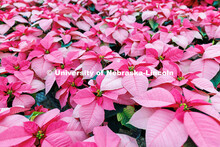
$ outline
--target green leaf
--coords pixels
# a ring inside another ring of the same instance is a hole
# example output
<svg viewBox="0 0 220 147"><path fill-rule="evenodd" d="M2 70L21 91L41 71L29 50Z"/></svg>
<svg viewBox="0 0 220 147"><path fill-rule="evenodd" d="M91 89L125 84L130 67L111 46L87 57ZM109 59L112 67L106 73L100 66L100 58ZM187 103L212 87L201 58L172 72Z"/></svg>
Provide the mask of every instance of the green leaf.
<svg viewBox="0 0 220 147"><path fill-rule="evenodd" d="M220 6L220 0L216 0L218 1L214 1L213 4L214 7L217 8Z"/></svg>
<svg viewBox="0 0 220 147"><path fill-rule="evenodd" d="M188 45L188 47L193 47L194 49L195 45Z"/></svg>
<svg viewBox="0 0 220 147"><path fill-rule="evenodd" d="M0 76L3 77L7 77L7 75L3 74L1 75Z"/></svg>
<svg viewBox="0 0 220 147"><path fill-rule="evenodd" d="M149 23L150 25L154 32L156 30L159 25L158 23L151 19L150 18Z"/></svg>
<svg viewBox="0 0 220 147"><path fill-rule="evenodd" d="M107 71L99 71L100 75L106 75L107 73ZM90 79L92 80L96 80L96 79L98 75L96 74L95 76Z"/></svg>
<svg viewBox="0 0 220 147"><path fill-rule="evenodd" d="M104 19L108 16L102 16L102 19Z"/></svg>
<svg viewBox="0 0 220 147"><path fill-rule="evenodd" d="M181 19L181 23L183 23L183 21L185 18L186 17L178 16L178 19Z"/></svg>
<svg viewBox="0 0 220 147"><path fill-rule="evenodd" d="M220 82L220 70L216 75L211 81L213 83L214 87L216 87L217 89L217 87Z"/></svg>
<svg viewBox="0 0 220 147"><path fill-rule="evenodd" d="M199 29L200 33L203 37L207 37L207 34L204 32L203 32L201 27L199 26L200 27L196 27Z"/></svg>
<svg viewBox="0 0 220 147"><path fill-rule="evenodd" d="M116 44L110 43L109 46L111 48L116 46Z"/></svg>
<svg viewBox="0 0 220 147"><path fill-rule="evenodd" d="M35 111L29 116L29 120L32 121L39 115L43 114L45 112L39 112Z"/></svg>
<svg viewBox="0 0 220 147"><path fill-rule="evenodd" d="M28 120L30 117L30 115L25 115L25 116Z"/></svg>
<svg viewBox="0 0 220 147"><path fill-rule="evenodd" d="M89 7L90 11L94 12L95 10L95 5L93 4L90 6Z"/></svg>
<svg viewBox="0 0 220 147"><path fill-rule="evenodd" d="M36 99L36 97L37 93L34 93L30 95L35 99Z"/></svg>
<svg viewBox="0 0 220 147"><path fill-rule="evenodd" d="M219 42L214 40L216 39L213 39L212 41L212 45L214 45Z"/></svg>
<svg viewBox="0 0 220 147"><path fill-rule="evenodd" d="M126 124L129 120L129 119L126 115L125 113L118 113L117 115L117 119L120 123L121 122L122 125L126 126L128 124Z"/></svg>
<svg viewBox="0 0 220 147"><path fill-rule="evenodd" d="M123 111L119 113L117 113L117 119L120 123L121 121L121 124L129 128L133 129L135 127L131 126L133 125L127 124L130 119L134 113L135 109L135 108L131 106L126 106L128 107L123 108Z"/></svg>
<svg viewBox="0 0 220 147"><path fill-rule="evenodd" d="M65 43L61 42L61 47L68 47L74 42L71 41L67 44L63 44Z"/></svg>
<svg viewBox="0 0 220 147"><path fill-rule="evenodd" d="M124 118L124 114L122 113L117 113L117 119L118 121L122 121Z"/></svg>
<svg viewBox="0 0 220 147"><path fill-rule="evenodd" d="M110 110L105 110L105 118L109 118L117 115L117 113L119 113L123 112L123 108L127 107L125 106L127 105L123 105L114 103L115 110L108 111Z"/></svg>
<svg viewBox="0 0 220 147"><path fill-rule="evenodd" d="M170 25L174 22L171 20L167 20L169 21L166 21L162 24L165 26Z"/></svg>
<svg viewBox="0 0 220 147"><path fill-rule="evenodd" d="M131 106L127 106L127 107L123 109L123 111L128 118L130 119L134 113L135 109L135 108Z"/></svg>

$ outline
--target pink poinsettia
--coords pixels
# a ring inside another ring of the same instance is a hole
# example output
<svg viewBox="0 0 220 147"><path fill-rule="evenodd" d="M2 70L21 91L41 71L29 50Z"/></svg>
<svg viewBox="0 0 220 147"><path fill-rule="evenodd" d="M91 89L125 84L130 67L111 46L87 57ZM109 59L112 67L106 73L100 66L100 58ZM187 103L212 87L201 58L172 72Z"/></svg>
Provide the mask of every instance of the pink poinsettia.
<svg viewBox="0 0 220 147"><path fill-rule="evenodd" d="M121 119L119 132L124 129L132 130L132 135L143 137L143 130L136 129L135 127L146 130L146 147L165 146L169 147L184 146L192 141L198 146L219 146L220 128L220 115L219 72L220 54L219 50L220 26L220 17L217 3L212 0L135 0L44 0L0 0L0 57L1 61L0 74L0 146L35 146L50 147L54 146L93 147L138 147L135 139L123 134L117 134L111 131L106 125L112 125L112 118ZM130 119L128 123L134 125L124 124L127 118L119 117L118 113L129 115ZM57 99L60 103L62 112L56 109L57 105L51 101ZM81 75L72 76L70 72L77 72ZM161 72L168 72L172 74L157 75ZM129 105L131 109L126 109L123 105ZM41 106L35 106L35 101Z"/></svg>
<svg viewBox="0 0 220 147"><path fill-rule="evenodd" d="M100 30L103 34L103 35L99 37L104 41L107 41L108 43L107 39L109 37L114 40L114 39L118 41L121 44L123 44L124 40L127 39L127 38L129 34L127 30L125 28L124 30L125 26L125 25L121 23L121 20L117 18L113 19L114 18L110 19L106 19L104 23L100 26ZM109 43L112 43L111 40Z"/></svg>
<svg viewBox="0 0 220 147"><path fill-rule="evenodd" d="M135 25L134 23L134 29L128 38L124 41L125 43L125 45L121 48L119 53L125 53L125 55L129 55L129 56L133 57L137 56L142 55L145 53L145 44L147 41L151 41L150 36L151 35L147 32L150 28L148 26L144 26L140 24L136 23ZM154 40L153 38L152 36L152 40Z"/></svg>
<svg viewBox="0 0 220 147"><path fill-rule="evenodd" d="M151 45L152 44L159 39L159 34L157 33L153 34L153 33L149 31L150 32L145 33L147 32L143 32L144 37L143 38L142 40L141 38L140 45L139 43L138 47L143 48L145 45L145 48L147 48L147 44Z"/></svg>
<svg viewBox="0 0 220 147"><path fill-rule="evenodd" d="M134 96L138 94L146 91L148 87L148 81L147 77L149 77L151 70L150 65L153 65L142 61L145 59L143 58L139 58L137 61L131 58L127 59L126 61L126 59L115 61L111 64L106 67L105 69L113 69L116 71L123 72L123 74L115 75L113 73L113 76L117 76L116 77L121 84L130 94ZM115 86L120 85L118 84L116 85L112 85ZM147 71L147 75L146 73Z"/></svg>
<svg viewBox="0 0 220 147"><path fill-rule="evenodd" d="M179 120L183 119L182 115L184 115L185 111L183 110L189 110L193 108L197 109L217 119L218 120L220 120L220 117L218 113L211 105L211 104L203 100L207 100L207 96L202 94L198 95L197 93L190 91L186 89L183 89L184 98L176 89L173 89L171 92L173 95L176 101L176 104L170 106L175 108L177 107L176 113L177 117Z"/></svg>
<svg viewBox="0 0 220 147"><path fill-rule="evenodd" d="M180 19L179 19L174 23L173 30L174 28L177 32L177 34L176 35L172 37L172 41L179 45L180 46L185 49L193 40L194 38L201 39L202 39L202 37L199 32L197 28L193 25L191 23L188 19L183 19L182 23Z"/></svg>
<svg viewBox="0 0 220 147"><path fill-rule="evenodd" d="M54 69L54 68L53 64L47 61L42 57L38 58L36 58L31 61L31 67L37 76L38 77L41 79L45 79L47 75L47 72ZM39 70L40 69L42 70Z"/></svg>
<svg viewBox="0 0 220 147"><path fill-rule="evenodd" d="M67 122L68 124L67 129L66 127L65 133L69 135L72 140L73 143L85 140L87 137L88 139L88 137L83 128L80 121L79 120L79 119L74 116L76 113L73 109L69 109L65 111L60 113L60 120Z"/></svg>
<svg viewBox="0 0 220 147"><path fill-rule="evenodd" d="M95 22L101 19L100 16L99 16L95 14L91 14L89 11L82 7L75 6L73 9L74 13L73 11L72 16L74 21L72 21L74 25L75 24L79 29L86 31L89 31L91 27L93 27L95 24Z"/></svg>
<svg viewBox="0 0 220 147"><path fill-rule="evenodd" d="M78 56L79 56L78 52L72 51L74 52L69 52L66 57L67 58L61 58L62 62L58 63L57 62L53 62L53 65L56 69L58 74L59 72L61 73L63 71L71 71L69 70L73 69L75 70L80 64L79 59L78 61ZM58 85L59 86L60 86L66 81L69 76L70 75L63 75L60 74L56 75L56 81Z"/></svg>
<svg viewBox="0 0 220 147"><path fill-rule="evenodd" d="M74 43L73 42L69 48L70 50L75 51L79 51L79 54L82 55L87 51L91 51L92 50L100 44L99 41L92 41L90 39L86 40L80 40Z"/></svg>
<svg viewBox="0 0 220 147"><path fill-rule="evenodd" d="M67 54L65 58L63 56L61 57L59 62L57 62L55 57L50 57L55 61L50 61L53 63L53 67L54 67L52 71L48 70L51 72L49 73L48 71L46 72L47 74L45 78L46 80L46 85L45 89L47 94L51 88L52 87L54 82L56 81L59 87L64 84L70 75L70 74L67 73L72 71L70 70L76 70L76 69L80 64L78 57L79 56L78 52L72 51ZM46 67L45 69L47 69ZM63 73L64 71L64 75Z"/></svg>
<svg viewBox="0 0 220 147"><path fill-rule="evenodd" d="M110 84L109 80L105 81L105 77L104 75L102 76L97 76L96 81L91 81L90 83L91 87L82 89L77 92L72 98L71 96L70 103L73 105L77 104L82 106L79 109L79 117L81 121L82 125L82 126L87 133L91 132L92 131L94 127L99 126L104 120L104 110L113 110L115 109L113 104L114 103L112 102L117 100L119 94L124 93L124 89L120 89L123 87L119 87L116 89L110 89L106 84ZM96 123L90 123L94 121Z"/></svg>
<svg viewBox="0 0 220 147"><path fill-rule="evenodd" d="M41 106L38 105L36 106L35 106L33 110L27 111L26 110L25 115L30 115L34 112L36 111L37 112L46 112L50 110L48 109L43 107L43 105L39 105Z"/></svg>
<svg viewBox="0 0 220 147"><path fill-rule="evenodd" d="M61 88L59 91L58 90L55 97L58 99L59 99L61 106L62 107L64 107L67 101L69 94L71 95L70 98L71 99L75 94L78 90L77 87L78 87L82 86L83 82L82 77L77 77L69 76L66 82L62 85L61 86L62 90Z"/></svg>
<svg viewBox="0 0 220 147"><path fill-rule="evenodd" d="M0 77L1 81L0 86L1 87L0 92L1 99L0 97L0 99L1 105L6 108L8 103L12 103L12 106L20 106L28 108L30 108L35 102L34 98L32 96L22 93L32 93L31 85L22 83L21 81L13 82L9 83L7 78L3 77Z"/></svg>
<svg viewBox="0 0 220 147"><path fill-rule="evenodd" d="M163 63L164 61L168 61L175 62L180 61L183 56L183 50L179 49L180 48L170 46L166 44L161 41L157 40L159 41L156 41L151 44L147 44L145 45L146 49L146 61L155 64L155 66L159 64L159 62Z"/></svg>
<svg viewBox="0 0 220 147"><path fill-rule="evenodd" d="M13 111L13 114L8 114L7 116L3 117L1 117L0 122L0 133L1 133L10 128L14 126L23 126L23 123L29 120L27 118L23 116L18 114L14 114L14 113ZM16 112L15 113L23 112L22 111L18 111ZM18 108L14 107L16 108L15 110ZM11 109L13 110L12 107Z"/></svg>
<svg viewBox="0 0 220 147"><path fill-rule="evenodd" d="M190 72L195 72L199 71L202 72L197 75L201 78L205 78L209 80L211 80L218 72L220 68L219 65L219 63L214 60L210 59L204 59L206 60L198 59L196 60L191 63L189 68Z"/></svg>
<svg viewBox="0 0 220 147"><path fill-rule="evenodd" d="M212 82L207 79L203 78L196 78L194 79L190 82L194 85L189 85L192 87L196 90L198 91L199 90L203 90L210 94L211 95L217 94L218 92L215 87L214 87Z"/></svg>
<svg viewBox="0 0 220 147"><path fill-rule="evenodd" d="M65 133L64 132L67 127L68 123L64 121L58 119L59 110L55 109L50 111L49 111L35 118L34 122L32 121L27 121L23 123L23 126L13 126L9 128L2 132L0 133L3 134L8 134L6 135L1 135L0 140L1 144L4 145L8 146L8 145L12 146L16 145L17 146L31 146L35 145L48 146L54 146L55 144L59 146L62 145L67 146L72 144L72 141L69 136ZM13 131L16 130L16 132Z"/></svg>
<svg viewBox="0 0 220 147"><path fill-rule="evenodd" d="M22 17L22 16L15 13L15 12L12 12L8 13L4 13L2 17L1 16L1 21L2 21L6 24L2 24L0 25L2 28L0 32L0 34L5 34L13 25L14 27L15 22L17 21L23 23L27 23L27 20Z"/></svg>
<svg viewBox="0 0 220 147"><path fill-rule="evenodd" d="M110 48L106 46L101 46L103 47L97 47L92 50L94 51L89 51L84 53L84 54L78 59L83 60L82 67L82 71L88 71L96 73L97 72L102 70L102 61L106 61L108 62L113 61L120 57L117 53L113 52ZM85 75L84 77L90 79L88 78L93 78L88 75Z"/></svg>
<svg viewBox="0 0 220 147"><path fill-rule="evenodd" d="M36 43L38 39L38 36L42 35L42 31L36 28L28 27L23 26L25 25L17 25L16 27L16 31L13 32L7 35L5 39L8 40L15 40L13 42L17 43L17 45L12 43L10 47L9 45L9 49L10 51L19 52L26 52L33 49L34 48ZM11 43L11 41L9 41L10 43ZM7 46L7 41L6 44Z"/></svg>
<svg viewBox="0 0 220 147"><path fill-rule="evenodd" d="M117 89L110 90L104 89L107 88L103 84L105 76L104 75L102 76L97 76L96 81L91 81L90 83L91 87L82 89L83 90L79 90L73 98L72 96L72 100L78 104L81 105L87 105L95 101L98 105L100 105L103 109L108 110L114 110L113 101L113 100L117 100L118 95L117 93ZM123 87L118 87L121 88Z"/></svg>
<svg viewBox="0 0 220 147"><path fill-rule="evenodd" d="M71 21L67 18L63 16L54 14L49 11L45 10L43 14L40 14L37 16L38 15L32 16L32 21L37 21L32 25L36 25L39 24L40 28L41 27L44 32L50 29L51 29L51 25L58 25L59 27L70 28L71 28L70 24L69 24L70 22Z"/></svg>
<svg viewBox="0 0 220 147"><path fill-rule="evenodd" d="M185 89L183 89L183 94L182 96L178 90L174 89L169 93L168 91L161 88L155 88L148 91L138 97L134 97L134 100L143 106L148 108L143 108L136 113L130 121L130 123L134 125L141 120L137 119L141 114L145 114L146 118L141 117L144 121L144 126L137 125L146 129L146 141L148 146L160 146L164 144L168 146L181 146L187 140L188 134L197 145L211 144L215 146L218 145L216 138L220 135L219 131L220 127L218 123L220 116L218 112L212 105L211 103L207 102L208 98L208 95L203 93L199 93ZM165 109L151 109L154 108L160 108L158 107L168 108L172 107L177 111L175 112ZM193 112L193 108L199 110L205 113ZM207 126L213 126L210 128L206 130ZM161 137L165 135L165 133L168 138ZM173 131L177 129L179 131ZM171 134L168 132L173 132ZM209 116L205 115L208 114ZM160 121L157 120L160 119Z"/></svg>
<svg viewBox="0 0 220 147"><path fill-rule="evenodd" d="M210 42L209 44L205 44L201 45L196 44L195 46L192 46L186 49L186 51L184 53L182 60L186 60L193 57L197 55L199 56L203 56L204 53L206 49L212 45Z"/></svg>
<svg viewBox="0 0 220 147"><path fill-rule="evenodd" d="M9 116L17 113L24 112L28 110L29 110L29 108L17 107L13 107L9 108L5 107L2 103L0 106L0 119L1 121L5 119L4 118L8 117ZM3 131L2 129L1 131Z"/></svg>
<svg viewBox="0 0 220 147"><path fill-rule="evenodd" d="M17 27L16 25L16 31L13 32L8 35L7 35L6 39L11 39L17 37L18 37L23 40L24 38L27 39L31 39L29 38L34 36L36 37L42 35L42 31L36 28L28 27L26 27L22 25L18 25Z"/></svg>
<svg viewBox="0 0 220 147"><path fill-rule="evenodd" d="M24 56L23 56L19 54L20 56L17 57L13 56L6 57L2 59L1 63L3 67L4 67L7 72L14 74L15 78L16 76L17 78L25 83L29 84L31 83L33 79L34 73L33 71L29 69L31 63L29 61L25 60Z"/></svg>
<svg viewBox="0 0 220 147"><path fill-rule="evenodd" d="M209 38L209 39L218 38L220 37L219 34L220 29L219 24L219 20L215 19L218 15L218 12L217 12L210 10L205 12L206 17L201 21L201 23L204 27L204 29L206 33Z"/></svg>
<svg viewBox="0 0 220 147"><path fill-rule="evenodd" d="M215 50L219 48L219 46L217 45L206 44L204 45L195 45L195 47L192 47L188 48L184 54L184 55L182 60L184 60L198 56L198 57L202 57L190 63L189 70L189 72L200 72L198 75L199 77L204 78L211 80L217 73L219 71L218 54L219 54L217 50ZM214 58L215 60L212 59ZM214 55L213 53L214 51Z"/></svg>
<svg viewBox="0 0 220 147"><path fill-rule="evenodd" d="M60 45L54 42L54 38L50 35L52 34L48 34L48 35L44 37L44 38L40 40L38 47L37 45L36 48L32 51L31 51L27 59L30 60L34 58L34 57L38 57L39 58L43 56L45 60L47 60L49 62L53 62L58 63L62 62L62 58L60 57L62 57L62 52L58 51L58 49L60 46ZM60 60L59 58L60 58L61 58Z"/></svg>
<svg viewBox="0 0 220 147"><path fill-rule="evenodd" d="M175 32L171 25L167 25L169 26L160 26L160 40L164 42L164 43L168 43L172 38L173 36L174 38Z"/></svg>
<svg viewBox="0 0 220 147"><path fill-rule="evenodd" d="M103 127L98 127L94 128L93 133L94 131L94 136L87 139L82 142L78 142L73 145L76 146L84 146L99 147L103 146L107 147L114 146L122 147L127 146L138 147L136 140L133 138L123 134L116 134L112 131L106 126L101 126Z"/></svg>
<svg viewBox="0 0 220 147"><path fill-rule="evenodd" d="M18 48L19 46L20 41L9 41L5 42L4 40L4 42L0 44L0 50L3 51L8 51L12 49L10 48Z"/></svg>
<svg viewBox="0 0 220 147"><path fill-rule="evenodd" d="M158 76L154 79L153 79L149 85L150 87L161 86L162 84L166 84L166 89L168 89L168 87L179 86L181 86L185 84L191 85L191 81L196 78L198 78L197 74L201 73L200 72L188 73L190 72L183 73L180 69L180 67L176 64L172 62L170 62L164 61L162 71L166 72L167 71L172 72L172 74L168 75L162 75ZM171 84L170 86L168 85Z"/></svg>
<svg viewBox="0 0 220 147"><path fill-rule="evenodd" d="M56 31L56 35L59 35L62 39L64 43L64 44L68 44L71 40L72 37L70 33L73 31L76 31L78 29L76 28L71 28L70 30L66 30L65 32L65 30L61 28L61 29Z"/></svg>
<svg viewBox="0 0 220 147"><path fill-rule="evenodd" d="M213 59L214 58L216 62L220 63L220 53L219 48L220 50L220 45L215 45L211 46L207 48L206 49L203 55L203 59Z"/></svg>

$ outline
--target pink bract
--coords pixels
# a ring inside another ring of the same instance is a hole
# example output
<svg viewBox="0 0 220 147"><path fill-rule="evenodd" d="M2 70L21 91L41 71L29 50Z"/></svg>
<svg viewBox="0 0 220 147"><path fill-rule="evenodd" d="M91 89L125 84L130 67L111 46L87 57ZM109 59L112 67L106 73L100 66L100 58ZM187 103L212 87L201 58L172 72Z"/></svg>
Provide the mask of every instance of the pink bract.
<svg viewBox="0 0 220 147"><path fill-rule="evenodd" d="M0 7L0 146L32 147L36 146L47 147L162 147L196 146L207 147L220 147L220 128L220 21L219 0L71 0L0 0Z"/></svg>

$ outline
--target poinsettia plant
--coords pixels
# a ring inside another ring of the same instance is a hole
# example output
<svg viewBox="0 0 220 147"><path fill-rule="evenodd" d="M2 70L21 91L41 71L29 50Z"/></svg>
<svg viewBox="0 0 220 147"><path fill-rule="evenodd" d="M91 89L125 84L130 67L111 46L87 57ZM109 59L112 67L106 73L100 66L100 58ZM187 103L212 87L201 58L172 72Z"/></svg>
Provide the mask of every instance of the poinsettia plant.
<svg viewBox="0 0 220 147"><path fill-rule="evenodd" d="M53 147L139 147L168 147L207 146L216 147L220 146L220 52L220 21L219 0L125 0L0 0L0 119L0 146L8 147L28 147L32 146Z"/></svg>

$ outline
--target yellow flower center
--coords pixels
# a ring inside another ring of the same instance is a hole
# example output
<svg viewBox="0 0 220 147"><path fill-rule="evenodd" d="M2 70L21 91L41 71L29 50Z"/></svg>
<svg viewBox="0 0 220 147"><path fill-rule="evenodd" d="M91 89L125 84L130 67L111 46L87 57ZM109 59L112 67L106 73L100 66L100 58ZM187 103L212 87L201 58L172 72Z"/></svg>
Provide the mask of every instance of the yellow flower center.
<svg viewBox="0 0 220 147"><path fill-rule="evenodd" d="M12 90L8 90L7 93L9 95L10 95L14 92Z"/></svg>
<svg viewBox="0 0 220 147"><path fill-rule="evenodd" d="M15 66L13 67L17 70L20 69L20 66Z"/></svg>
<svg viewBox="0 0 220 147"><path fill-rule="evenodd" d="M44 137L43 131L40 130L40 132L39 130L36 136L38 139L42 139L43 135Z"/></svg>
<svg viewBox="0 0 220 147"><path fill-rule="evenodd" d="M62 63L61 65L61 69L64 69L64 65Z"/></svg>
<svg viewBox="0 0 220 147"><path fill-rule="evenodd" d="M161 60L164 60L164 57L163 56L159 56L160 61Z"/></svg>
<svg viewBox="0 0 220 147"><path fill-rule="evenodd" d="M134 66L130 66L129 69L129 71L134 71L135 67Z"/></svg>
<svg viewBox="0 0 220 147"><path fill-rule="evenodd" d="M72 87L75 87L75 83L73 81L71 84Z"/></svg>
<svg viewBox="0 0 220 147"><path fill-rule="evenodd" d="M99 55L99 58L102 59L105 57L103 55Z"/></svg>
<svg viewBox="0 0 220 147"><path fill-rule="evenodd" d="M46 50L45 53L48 54L50 53L49 50Z"/></svg>
<svg viewBox="0 0 220 147"><path fill-rule="evenodd" d="M177 77L178 81L184 80L186 78L182 77L178 77L178 79Z"/></svg>
<svg viewBox="0 0 220 147"><path fill-rule="evenodd" d="M101 97L103 92L98 89L96 92L97 92L96 96L99 97Z"/></svg>
<svg viewBox="0 0 220 147"><path fill-rule="evenodd" d="M179 106L179 107L184 106L184 110L189 110L189 109L186 103L181 103Z"/></svg>

